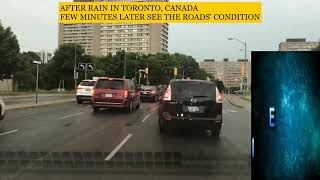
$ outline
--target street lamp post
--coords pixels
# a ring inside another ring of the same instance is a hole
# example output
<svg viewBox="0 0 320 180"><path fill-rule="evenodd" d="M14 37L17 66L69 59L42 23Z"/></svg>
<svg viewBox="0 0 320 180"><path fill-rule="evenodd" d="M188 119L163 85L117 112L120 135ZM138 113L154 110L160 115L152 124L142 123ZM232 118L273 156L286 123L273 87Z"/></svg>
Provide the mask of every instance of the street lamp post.
<svg viewBox="0 0 320 180"><path fill-rule="evenodd" d="M228 38L228 40L235 40L242 44L244 47L244 57L246 61L247 59L247 43L242 41L237 38ZM247 65L245 60L245 77L249 76L248 75L247 70L246 64ZM242 85L241 88L242 90ZM247 85L246 88L247 90Z"/></svg>
<svg viewBox="0 0 320 180"><path fill-rule="evenodd" d="M125 80L126 76L126 72L127 60L127 53L125 50L124 64L124 70L123 74L124 73L123 77Z"/></svg>
<svg viewBox="0 0 320 180"><path fill-rule="evenodd" d="M77 88L77 75L76 66L77 62L76 57L77 53L76 55L76 45L77 45L75 42L74 47L74 88L76 92Z"/></svg>
<svg viewBox="0 0 320 180"><path fill-rule="evenodd" d="M41 63L41 61L34 60L33 63L36 64L36 72L37 70L36 75L36 92L35 90L36 98L36 105L38 101L38 90L39 76L39 66Z"/></svg>

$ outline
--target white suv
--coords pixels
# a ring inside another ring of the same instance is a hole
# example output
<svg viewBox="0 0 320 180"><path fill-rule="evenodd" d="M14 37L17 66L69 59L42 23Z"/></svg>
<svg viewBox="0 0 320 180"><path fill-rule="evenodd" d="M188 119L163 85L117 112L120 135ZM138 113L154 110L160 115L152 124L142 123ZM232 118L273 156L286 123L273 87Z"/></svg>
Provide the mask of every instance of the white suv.
<svg viewBox="0 0 320 180"><path fill-rule="evenodd" d="M96 81L94 80L84 80L78 85L77 89L76 98L77 99L77 103L80 104L84 101L91 101L92 94L91 93L91 92Z"/></svg>
<svg viewBox="0 0 320 180"><path fill-rule="evenodd" d="M0 129L3 128L3 122L4 124L3 120L4 122L5 113L6 107L5 109L5 104L2 98L0 96Z"/></svg>

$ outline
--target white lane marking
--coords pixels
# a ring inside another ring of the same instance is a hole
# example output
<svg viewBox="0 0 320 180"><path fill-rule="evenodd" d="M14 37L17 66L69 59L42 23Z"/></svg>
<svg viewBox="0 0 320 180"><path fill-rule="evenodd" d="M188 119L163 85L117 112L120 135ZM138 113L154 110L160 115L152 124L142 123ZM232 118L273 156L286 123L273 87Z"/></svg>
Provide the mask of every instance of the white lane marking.
<svg viewBox="0 0 320 180"><path fill-rule="evenodd" d="M154 111L144 117L142 121L143 123L156 111Z"/></svg>
<svg viewBox="0 0 320 180"><path fill-rule="evenodd" d="M227 109L222 111L225 112L232 112L233 113L238 112L238 111Z"/></svg>
<svg viewBox="0 0 320 180"><path fill-rule="evenodd" d="M66 116L59 118L57 119L59 120L64 119L75 116L79 115L84 113L85 112L81 112L79 113L78 113Z"/></svg>
<svg viewBox="0 0 320 180"><path fill-rule="evenodd" d="M16 130L13 130L3 133L0 134L0 136L12 133L17 132L18 132L18 129L14 129Z"/></svg>
<svg viewBox="0 0 320 180"><path fill-rule="evenodd" d="M118 151L119 151L122 146L128 141L133 134L129 133L131 134L128 134L126 138L122 140L122 141L119 145L115 147L111 153L105 158L105 161L109 161L117 152Z"/></svg>

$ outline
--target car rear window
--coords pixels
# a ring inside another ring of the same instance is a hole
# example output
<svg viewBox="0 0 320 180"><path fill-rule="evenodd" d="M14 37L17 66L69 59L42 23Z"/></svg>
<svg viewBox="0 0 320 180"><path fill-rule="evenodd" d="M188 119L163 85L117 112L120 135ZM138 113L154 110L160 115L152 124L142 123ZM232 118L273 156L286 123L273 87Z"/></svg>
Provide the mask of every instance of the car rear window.
<svg viewBox="0 0 320 180"><path fill-rule="evenodd" d="M141 86L141 89L144 90L153 90L157 89L156 86Z"/></svg>
<svg viewBox="0 0 320 180"><path fill-rule="evenodd" d="M96 81L83 81L79 84L82 86L94 86L95 82Z"/></svg>
<svg viewBox="0 0 320 180"><path fill-rule="evenodd" d="M124 81L122 80L113 80L105 79L101 79L97 81L95 88L98 89L123 89L124 87Z"/></svg>
<svg viewBox="0 0 320 180"><path fill-rule="evenodd" d="M216 87L212 84L204 82L198 81L183 81L179 82L174 82L171 84L172 94L173 97L185 98L196 97L206 97L215 98L216 94Z"/></svg>

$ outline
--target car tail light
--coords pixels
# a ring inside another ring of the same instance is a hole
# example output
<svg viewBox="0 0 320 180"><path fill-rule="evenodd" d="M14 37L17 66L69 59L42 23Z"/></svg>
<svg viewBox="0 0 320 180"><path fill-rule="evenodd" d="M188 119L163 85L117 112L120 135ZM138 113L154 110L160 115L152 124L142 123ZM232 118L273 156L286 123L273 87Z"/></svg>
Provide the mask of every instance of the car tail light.
<svg viewBox="0 0 320 180"><path fill-rule="evenodd" d="M222 93L221 95L217 89L216 92L216 102L218 103L222 103L223 98L222 95Z"/></svg>
<svg viewBox="0 0 320 180"><path fill-rule="evenodd" d="M90 91L92 98L95 94L95 93L94 89L92 89L91 92Z"/></svg>
<svg viewBox="0 0 320 180"><path fill-rule="evenodd" d="M163 100L168 101L172 100L171 99L171 86L169 85L164 94L163 99Z"/></svg>
<svg viewBox="0 0 320 180"><path fill-rule="evenodd" d="M124 93L124 98L128 98L128 90L125 90Z"/></svg>

